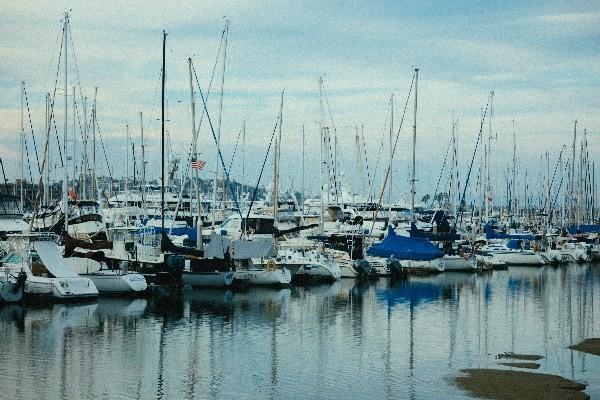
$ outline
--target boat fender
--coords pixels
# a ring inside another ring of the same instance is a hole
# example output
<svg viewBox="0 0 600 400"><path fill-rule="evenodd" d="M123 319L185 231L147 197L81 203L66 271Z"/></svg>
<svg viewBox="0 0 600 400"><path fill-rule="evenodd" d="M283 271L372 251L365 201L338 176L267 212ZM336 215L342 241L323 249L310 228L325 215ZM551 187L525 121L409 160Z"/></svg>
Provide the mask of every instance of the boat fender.
<svg viewBox="0 0 600 400"><path fill-rule="evenodd" d="M271 272L276 270L277 264L275 260L273 259L269 259L266 264L267 268L267 270Z"/></svg>

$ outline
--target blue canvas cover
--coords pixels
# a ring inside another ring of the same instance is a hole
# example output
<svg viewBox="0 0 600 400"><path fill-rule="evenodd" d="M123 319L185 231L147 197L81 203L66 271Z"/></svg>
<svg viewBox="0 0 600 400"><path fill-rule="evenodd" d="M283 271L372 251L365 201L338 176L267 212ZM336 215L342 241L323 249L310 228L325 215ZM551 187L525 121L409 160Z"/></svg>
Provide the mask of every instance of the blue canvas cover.
<svg viewBox="0 0 600 400"><path fill-rule="evenodd" d="M529 234L511 234L499 233L494 230L490 224L486 224L484 228L485 229L486 239L490 240L491 239L512 239L533 240L537 239L533 235Z"/></svg>
<svg viewBox="0 0 600 400"><path fill-rule="evenodd" d="M404 260L429 261L443 256L442 250L423 238L398 236L390 226L387 235L381 243L371 246L367 251L368 255L387 258L392 256L397 259Z"/></svg>
<svg viewBox="0 0 600 400"><path fill-rule="evenodd" d="M600 225L596 224L597 225L588 225L570 226L568 229L569 234L573 235L574 234L583 233L581 234L596 233L600 233Z"/></svg>

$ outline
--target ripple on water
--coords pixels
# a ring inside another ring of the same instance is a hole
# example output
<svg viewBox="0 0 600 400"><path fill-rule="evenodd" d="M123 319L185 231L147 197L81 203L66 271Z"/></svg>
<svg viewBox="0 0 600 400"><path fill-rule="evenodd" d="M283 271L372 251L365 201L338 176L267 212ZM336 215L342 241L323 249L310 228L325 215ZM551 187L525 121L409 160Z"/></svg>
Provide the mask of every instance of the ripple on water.
<svg viewBox="0 0 600 400"><path fill-rule="evenodd" d="M600 306L600 267L571 265L558 268L513 268L484 275L448 273L430 277L411 277L405 281L364 283L343 280L332 285L278 289L257 288L238 292L207 290L186 290L179 303L164 307L148 299L100 299L95 303L28 308L17 306L0 308L0 398L14 399L113 398L253 399L258 398L362 398L468 398L468 394L455 387L451 378L465 368L511 368L497 365L496 354L509 352L544 355L538 371L589 382L586 393L600 397L600 383L595 379L600 371L600 357L570 350L566 347L588 337L600 336Z"/></svg>

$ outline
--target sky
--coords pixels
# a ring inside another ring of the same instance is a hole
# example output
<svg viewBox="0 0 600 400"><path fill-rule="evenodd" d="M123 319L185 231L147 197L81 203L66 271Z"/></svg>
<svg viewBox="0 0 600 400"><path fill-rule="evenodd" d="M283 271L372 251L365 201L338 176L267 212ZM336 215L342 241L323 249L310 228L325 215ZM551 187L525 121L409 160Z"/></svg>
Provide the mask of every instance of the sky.
<svg viewBox="0 0 600 400"><path fill-rule="evenodd" d="M207 94L213 64L218 63L207 107L216 132L219 120L222 56L216 59L226 18L229 22L221 118L221 138L224 161L229 166L242 124L246 123L244 181L255 185L279 111L280 95L284 91L281 155L281 187L300 189L303 157L306 190L315 192L319 181L319 76L325 83L327 124L337 127L339 165L350 191L358 187L354 127L363 127L370 178L380 186L382 165L389 163L389 97L394 94L394 128L397 132L415 68L419 68L417 128L417 191L421 194L434 192L452 130L453 117L458 120L459 169L462 180L467 173L479 130L482 111L494 90L491 168L496 186L504 188L506 171L512 166L513 126L516 139L519 175L541 183L545 171L539 158L548 150L552 169L564 144L571 153L574 120L578 120L578 138L586 128L591 160L600 161L600 4L596 1L449 2L419 1L339 2L179 1L175 4L157 1L36 1L20 2L7 0L0 16L0 119L0 153L9 179L20 176L18 136L21 128L21 81L25 82L31 122L39 151L44 141L44 93L54 91L64 11L70 11L72 41L69 48L69 91L77 83L77 102L81 108L81 95L89 97L88 111L97 86L97 120L113 177L125 175L126 124L139 152L139 113L143 111L149 176L158 177L160 147L160 72L163 29L167 32L167 69L168 129L172 152L187 157L192 135L187 58L191 56L201 89ZM398 198L409 191L414 100L411 95L393 164L393 194ZM208 164L202 174L209 178L214 170L216 149L209 126L204 119L197 147ZM64 90L61 68L56 99L56 124L62 141ZM242 179L241 138L231 169L232 178ZM261 184L270 184L273 168L269 157ZM99 174L107 173L103 150L97 154ZM28 146L33 146L27 112L25 117ZM75 143L75 160L81 160L81 141ZM33 177L37 176L34 156L31 152ZM202 110L197 95L197 121ZM302 126L305 137L304 158L302 148ZM475 159L481 160L481 147Z"/></svg>

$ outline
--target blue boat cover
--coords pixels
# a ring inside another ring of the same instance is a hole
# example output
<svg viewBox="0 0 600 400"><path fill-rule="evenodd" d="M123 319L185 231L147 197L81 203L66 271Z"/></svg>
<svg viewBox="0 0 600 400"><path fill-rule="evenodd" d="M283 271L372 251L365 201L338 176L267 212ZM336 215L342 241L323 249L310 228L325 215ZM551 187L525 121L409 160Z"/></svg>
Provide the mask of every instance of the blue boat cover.
<svg viewBox="0 0 600 400"><path fill-rule="evenodd" d="M485 229L486 239L490 240L491 239L519 239L532 241L530 240L536 240L536 236L529 234L509 234L499 233L494 230L490 224L486 224L484 228Z"/></svg>
<svg viewBox="0 0 600 400"><path fill-rule="evenodd" d="M443 251L425 239L416 237L406 237L397 235L390 226L387 235L382 242L372 246L366 251L368 255L387 258L392 257L403 260L429 261L443 256Z"/></svg>
<svg viewBox="0 0 600 400"><path fill-rule="evenodd" d="M585 234L590 233L600 233L600 225L596 224L594 225L586 225L572 226L568 228L569 234L576 234L581 233Z"/></svg>

